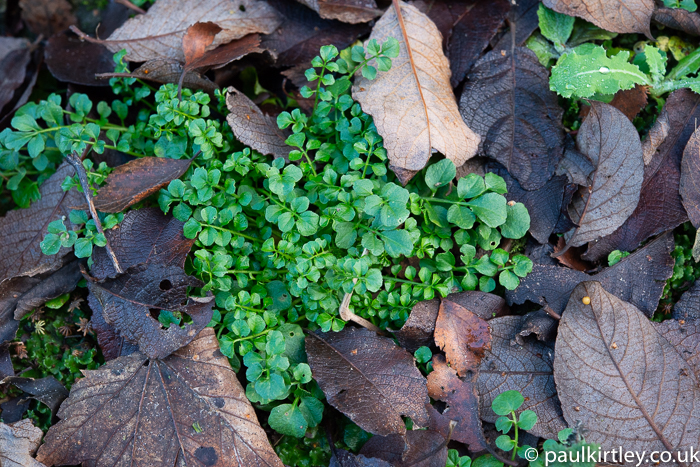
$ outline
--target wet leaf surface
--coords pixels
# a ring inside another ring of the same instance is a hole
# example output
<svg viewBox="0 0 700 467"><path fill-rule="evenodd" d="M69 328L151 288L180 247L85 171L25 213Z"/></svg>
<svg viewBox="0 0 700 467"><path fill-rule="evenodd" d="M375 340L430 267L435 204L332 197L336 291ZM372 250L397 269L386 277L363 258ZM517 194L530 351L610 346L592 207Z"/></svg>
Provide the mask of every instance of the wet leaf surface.
<svg viewBox="0 0 700 467"><path fill-rule="evenodd" d="M566 427L557 395L552 368L554 357L554 350L552 345L530 338L526 339L523 346L513 341L521 328L522 316L506 316L489 321L492 338L492 347L481 362L476 383L479 396L479 413L483 420L494 423L498 417L491 409L493 399L504 391L517 389L526 398L521 410L531 409L538 415L538 422L529 433L548 438L556 438L558 431Z"/></svg>
<svg viewBox="0 0 700 467"><path fill-rule="evenodd" d="M690 12L681 8L668 8L658 7L654 10L653 17L654 21L670 28L682 31L695 36L700 36L700 14L694 12Z"/></svg>
<svg viewBox="0 0 700 467"><path fill-rule="evenodd" d="M21 86L24 81L27 67L31 57L31 51L29 42L25 39L21 38L1 37L0 42L0 110L13 99L16 90Z"/></svg>
<svg viewBox="0 0 700 467"><path fill-rule="evenodd" d="M44 58L51 74L60 81L90 86L109 86L108 80L98 80L95 75L101 73L108 73L114 70L113 54L103 46L85 41L80 40L74 33L64 31L51 36L44 51Z"/></svg>
<svg viewBox="0 0 700 467"><path fill-rule="evenodd" d="M72 25L77 24L77 19L73 13L71 4L66 0L20 0L19 5L22 11L22 19L33 33L37 35L41 34L47 37L64 30Z"/></svg>
<svg viewBox="0 0 700 467"><path fill-rule="evenodd" d="M460 166L468 159L476 154L479 137L462 121L449 80L450 76L449 62L442 52L441 35L433 22L413 6L400 2L402 21L400 21L393 6L377 21L370 37L382 43L391 36L400 42L400 55L393 60L390 71L379 73L373 81L357 76L351 94L361 105L364 111L373 116L378 132L383 136L391 166L402 183L407 183L416 171L424 167L431 155L432 147ZM400 82L403 86L395 87Z"/></svg>
<svg viewBox="0 0 700 467"><path fill-rule="evenodd" d="M400 345L413 354L419 347L432 345L433 339L433 335L440 305L440 299L433 299L431 300L421 301L414 305L408 319L400 330L394 333Z"/></svg>
<svg viewBox="0 0 700 467"><path fill-rule="evenodd" d="M654 11L654 0L609 0L602 2L595 0L543 0L544 5L560 13L582 18L605 30L620 33L642 33L651 39L650 24L651 18Z"/></svg>
<svg viewBox="0 0 700 467"><path fill-rule="evenodd" d="M428 426L428 418L425 405L429 401L425 379L416 368L412 354L394 344L392 340L378 335L372 331L346 326L342 332L316 333L308 334L306 338L306 350L313 375L331 405L341 411L360 427L371 433L384 436L394 433L405 434L406 429L401 416L409 416L417 426Z"/></svg>
<svg viewBox="0 0 700 467"><path fill-rule="evenodd" d="M50 408L53 415L55 415L62 401L66 399L69 393L65 386L52 376L48 376L40 379L12 376L3 379L0 384L11 384L22 390L33 399L40 401Z"/></svg>
<svg viewBox="0 0 700 467"><path fill-rule="evenodd" d="M10 424L0 423L0 457L3 467L44 467L44 465L33 458L34 454L38 448L43 434L41 429L34 426L31 420L26 419Z"/></svg>
<svg viewBox="0 0 700 467"><path fill-rule="evenodd" d="M548 71L542 66L534 53L527 48L519 47L512 52L509 48L504 55L500 50L491 51L478 61L470 71L460 101L460 112L466 124L481 136L480 152L496 160L506 167L512 176L516 178L524 189L531 190L541 188L553 175L563 151L564 133L561 124L563 110L559 107L556 94L549 89Z"/></svg>
<svg viewBox="0 0 700 467"><path fill-rule="evenodd" d="M560 322L556 346L557 354L554 364L555 379L565 418L572 425L579 419L588 430L586 441L601 444L604 450L622 445L631 450L687 450L696 445L700 426L700 409L697 405L700 395L697 379L689 365L676 349L656 331L644 314L631 304L624 302L608 292L597 282L584 282L575 289ZM590 297L590 305L582 304L583 297Z"/></svg>
<svg viewBox="0 0 700 467"><path fill-rule="evenodd" d="M486 321L478 316L467 308L443 298L440 305L438 317L435 326L435 342L445 353L450 366L455 369L458 375L463 377L476 370L486 351L491 349L491 339L489 327Z"/></svg>
<svg viewBox="0 0 700 467"><path fill-rule="evenodd" d="M333 19L348 23L364 23L372 20L381 15L382 11L378 9L375 0L296 0L317 12L323 19Z"/></svg>
<svg viewBox="0 0 700 467"><path fill-rule="evenodd" d="M283 467L257 420L255 413L227 360L221 353L213 329L207 328L189 345L163 360L149 360L143 354L138 353L109 362L98 370L88 371L86 377L74 383L70 396L62 405L58 415L61 421L50 428L37 459L48 464L74 464L82 462L98 465L102 462L157 466L188 465L257 467L266 466ZM193 429L195 422L200 429Z"/></svg>
<svg viewBox="0 0 700 467"><path fill-rule="evenodd" d="M129 162L114 169L107 178L104 185L99 189L94 201L95 208L100 211L110 213L117 213L155 193L174 179L178 178L186 172L191 163L191 159L173 159L162 157L143 157Z"/></svg>
<svg viewBox="0 0 700 467"><path fill-rule="evenodd" d="M361 448L360 453L368 457L373 457L385 460L395 467L444 467L447 460L447 449L444 436L432 430L413 430L407 432L405 438L396 434L385 436L374 436Z"/></svg>

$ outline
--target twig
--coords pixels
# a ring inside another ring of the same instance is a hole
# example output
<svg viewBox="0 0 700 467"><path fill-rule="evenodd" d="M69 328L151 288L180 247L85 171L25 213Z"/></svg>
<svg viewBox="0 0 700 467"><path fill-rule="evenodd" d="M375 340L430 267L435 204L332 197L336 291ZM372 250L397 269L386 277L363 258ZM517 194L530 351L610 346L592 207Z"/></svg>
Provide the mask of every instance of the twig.
<svg viewBox="0 0 700 467"><path fill-rule="evenodd" d="M121 4L126 7L135 11L141 14L145 14L147 12L134 4L128 0L115 0L115 3Z"/></svg>
<svg viewBox="0 0 700 467"><path fill-rule="evenodd" d="M104 236L104 231L95 207L94 204L90 186L85 169L82 164L82 160L87 154L91 148L91 146L87 146L81 158L81 156L74 152L66 156L66 160L75 170L77 174L87 202L90 213L95 223L97 231ZM106 250L110 258L117 273L122 273L124 272L119 263L117 258L108 240L105 245Z"/></svg>
<svg viewBox="0 0 700 467"><path fill-rule="evenodd" d="M350 310L349 306L352 295L352 290L350 293L346 293L340 307L339 312L341 319L348 321L352 321L368 329L381 334L385 334L381 329L369 321L357 315ZM365 247L362 256L364 256L369 252ZM357 283L358 278L353 278L353 284Z"/></svg>
<svg viewBox="0 0 700 467"><path fill-rule="evenodd" d="M548 315L557 320L561 320L561 316L557 313L550 307L546 304L543 307L543 309Z"/></svg>

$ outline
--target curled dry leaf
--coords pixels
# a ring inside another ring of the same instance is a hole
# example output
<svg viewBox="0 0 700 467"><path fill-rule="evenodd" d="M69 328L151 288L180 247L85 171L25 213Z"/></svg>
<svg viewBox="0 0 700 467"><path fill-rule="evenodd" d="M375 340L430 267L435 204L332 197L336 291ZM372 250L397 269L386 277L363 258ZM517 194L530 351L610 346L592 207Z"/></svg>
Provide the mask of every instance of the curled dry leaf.
<svg viewBox="0 0 700 467"><path fill-rule="evenodd" d="M620 33L642 33L651 39L650 24L651 18L654 11L654 0L608 0L604 1L594 0L543 0L544 5L560 13L582 18L605 30Z"/></svg>
<svg viewBox="0 0 700 467"><path fill-rule="evenodd" d="M47 37L64 30L72 25L77 24L77 19L73 13L71 4L66 0L20 0L19 5L22 11L21 17L31 31L37 35L43 35Z"/></svg>
<svg viewBox="0 0 700 467"><path fill-rule="evenodd" d="M26 69L31 57L31 51L29 42L23 38L0 37L0 111L9 102L13 99L16 90L21 86L24 81L26 73Z"/></svg>
<svg viewBox="0 0 700 467"><path fill-rule="evenodd" d="M506 297L509 303L521 304L528 300L532 302L550 306L558 314L562 314L571 293L580 282L593 280L601 282L605 288L620 298L630 302L643 311L650 318L656 310L667 279L671 277L675 261L670 254L674 247L673 235L669 232L656 239L614 265L592 276L580 271L557 266L535 264L531 273L521 281L520 285L515 291L506 291Z"/></svg>
<svg viewBox="0 0 700 467"><path fill-rule="evenodd" d="M570 219L579 226L566 235L567 247L582 245L598 238L612 233L626 221L636 208L639 200L643 177L644 164L640 139L635 127L619 110L607 104L591 101L591 111L579 130L577 141L578 149L590 159L596 169L592 175L592 186L582 186L569 208Z"/></svg>
<svg viewBox="0 0 700 467"><path fill-rule="evenodd" d="M382 459L388 462L395 467L444 467L447 460L447 453L446 440L441 434L431 430L413 430L407 432L405 437L395 434L387 436L374 436L364 444L360 452L364 456Z"/></svg>
<svg viewBox="0 0 700 467"><path fill-rule="evenodd" d="M51 36L44 51L44 58L51 74L60 81L91 86L107 86L110 84L105 80L96 79L95 74L108 73L114 70L113 54L101 45L80 40L76 35L68 31L64 31Z"/></svg>
<svg viewBox="0 0 700 467"><path fill-rule="evenodd" d="M30 419L25 419L11 424L0 423L0 457L3 467L46 467L32 457L40 445L43 434L41 429L34 426Z"/></svg>
<svg viewBox="0 0 700 467"><path fill-rule="evenodd" d="M469 73L459 105L463 120L481 137L480 152L504 165L526 191L540 188L552 177L563 152L564 134L561 122L563 111L559 106L556 93L550 90L548 72L539 62L536 55L528 48L519 47L505 51L495 50L490 52L476 63Z"/></svg>
<svg viewBox="0 0 700 467"><path fill-rule="evenodd" d="M696 281L687 291L683 293L683 294L675 305L673 311L673 318L677 320L686 320L693 319L700 320L700 281Z"/></svg>
<svg viewBox="0 0 700 467"><path fill-rule="evenodd" d="M654 11L653 16L653 20L672 29L680 30L694 36L700 36L700 14L694 12L690 12L681 8L669 8L657 7Z"/></svg>
<svg viewBox="0 0 700 467"><path fill-rule="evenodd" d="M525 345L525 337L529 336L534 334L538 340L546 342L554 342L557 331L558 321L550 315L543 309L529 312L522 318L520 329L515 337L516 342L521 345Z"/></svg>
<svg viewBox="0 0 700 467"><path fill-rule="evenodd" d="M230 113L227 117L227 121L237 139L256 150L262 154L272 154L276 158L288 159L291 147L284 143L290 132L279 129L275 119L263 113L257 105L241 92L229 86L226 98L227 107Z"/></svg>
<svg viewBox="0 0 700 467"><path fill-rule="evenodd" d="M51 427L36 458L49 465L83 463L97 466L104 462L122 465L147 465L151 466L196 465L236 467L265 466L283 467L257 420L256 415L226 357L221 354L213 329L207 327L189 345L163 360L148 360L145 355L138 353L109 362L97 370L86 372L86 377L73 384L70 397L62 404L58 414L61 421Z"/></svg>
<svg viewBox="0 0 700 467"><path fill-rule="evenodd" d="M431 406L431 413L430 428L435 430L447 438L451 432L451 439L467 444L472 452L476 452L488 449L488 445L484 437L479 412L479 404L478 395L473 381L458 378L455 370L448 366L443 355L435 355L432 360L433 370L428 376L427 381L429 397L447 403L447 408L440 414ZM450 428L450 421L457 422L452 431Z"/></svg>
<svg viewBox="0 0 700 467"><path fill-rule="evenodd" d="M576 286L560 322L556 345L557 353L554 364L555 379L565 418L573 426L579 419L587 430L586 441L601 444L603 449L612 449L622 445L628 450L689 451L691 446L696 447L700 430L700 390L697 379L692 369L676 348L657 332L644 314L631 304L624 302L608 292L597 282L586 282ZM591 304L586 305L581 301L588 296Z"/></svg>
<svg viewBox="0 0 700 467"><path fill-rule="evenodd" d="M262 52L266 49L259 47L262 37L258 34L249 34L244 37L219 46L212 50L206 51L188 63L185 68L188 70L197 69L203 69L211 67L218 68L222 67L231 62L239 59L249 54L254 53Z"/></svg>
<svg viewBox="0 0 700 467"><path fill-rule="evenodd" d="M681 166L680 191L683 204L690 220L695 228L700 228L700 132L697 129L690 138L684 150Z"/></svg>
<svg viewBox="0 0 700 467"><path fill-rule="evenodd" d="M462 121L450 83L449 63L442 52L441 35L434 23L416 8L400 1L395 1L400 7L401 13L399 17L393 5L377 22L370 37L382 43L391 36L400 42L400 55L393 60L390 71L379 73L374 81L357 75L351 94L361 105L364 111L373 116L375 124L387 150L391 168L403 184L407 183L414 174L425 166L431 155L431 150L435 149L460 166L477 152L479 137Z"/></svg>
<svg viewBox="0 0 700 467"><path fill-rule="evenodd" d="M644 177L639 202L635 210L623 225L610 235L593 241L588 246L588 251L583 255L586 260L595 261L605 257L613 250L632 251L638 247L640 243L650 237L674 228L687 220L688 216L683 206L679 190L681 175L681 162L686 144L696 128L696 122L700 115L700 96L687 89L682 89L673 92L667 99L660 119L667 115L670 128L667 136L644 169Z"/></svg>
<svg viewBox="0 0 700 467"><path fill-rule="evenodd" d="M651 322L656 331L663 336L669 341L694 370L696 378L700 380L700 320L694 319L680 321L673 319L660 322Z"/></svg>
<svg viewBox="0 0 700 467"><path fill-rule="evenodd" d="M281 24L281 18L274 8L263 0L205 0L193 3L185 0L159 0L143 15L139 15L131 19L111 34L107 40L101 41L111 52L116 52L124 48L128 50L126 59L130 61L143 62L155 59L170 59L183 62L185 58L181 45L184 36L188 28L197 22L212 22L222 29L205 49L210 50L251 33L271 33Z"/></svg>
<svg viewBox="0 0 700 467"><path fill-rule="evenodd" d="M379 16L382 12L377 7L375 0L297 0L301 3L316 11L323 19L333 19L348 23L364 23L370 21Z"/></svg>
<svg viewBox="0 0 700 467"><path fill-rule="evenodd" d="M198 22L189 27L182 39L182 49L184 56L186 68L191 68L193 62L200 58L206 53L207 49L213 42L216 36L222 29L217 23L209 22Z"/></svg>
<svg viewBox="0 0 700 467"><path fill-rule="evenodd" d="M95 208L100 211L108 213L117 213L142 200L164 187L171 181L183 175L189 167L192 161L191 159L173 159L162 157L143 157L131 161L114 169L107 178L104 186L99 189L94 201Z"/></svg>
<svg viewBox="0 0 700 467"><path fill-rule="evenodd" d="M479 363L485 352L491 349L491 339L489 327L486 321L468 309L447 299L443 299L440 305L438 317L435 326L435 343L446 353L448 363L457 371L458 376L466 376L470 372L474 372L478 367Z"/></svg>
<svg viewBox="0 0 700 467"><path fill-rule="evenodd" d="M3 378L0 384L11 384L22 390L31 398L41 402L50 408L52 414L55 415L62 401L66 399L69 393L65 386L54 377L50 376L38 379L14 376Z"/></svg>
<svg viewBox="0 0 700 467"><path fill-rule="evenodd" d="M487 352L480 365L476 384L479 396L479 412L483 420L494 423L498 417L491 409L493 399L504 391L511 390L520 391L526 399L521 410L530 409L538 415L538 422L529 432L535 435L556 440L557 433L566 427L554 382L553 369L554 351L552 345L533 339L526 339L522 345L513 342L521 328L523 318L519 316L504 316L490 321L492 340L492 348Z"/></svg>
<svg viewBox="0 0 700 467"><path fill-rule="evenodd" d="M114 77L125 77L136 78L155 82L163 84L168 83L179 83L182 78L182 85L186 88L202 90L212 95L215 90L219 89L217 85L211 81L206 76L194 71L187 71L180 62L170 59L155 59L145 63L135 70L129 73L101 73L96 76L103 80Z"/></svg>
<svg viewBox="0 0 700 467"><path fill-rule="evenodd" d="M4 218L0 218L0 238L4 239L0 245L0 282L13 277L22 276L33 276L58 269L63 266L65 256L71 253L71 248L61 248L56 255L45 255L39 247L49 223L65 216L65 225L70 230L78 229L69 220L70 211L84 202L81 194L74 189L64 192L60 186L66 177L74 174L73 168L65 162L39 188L41 198L28 208L10 211Z"/></svg>
<svg viewBox="0 0 700 467"><path fill-rule="evenodd" d="M440 305L440 299L432 299L430 300L422 301L413 306L408 319L400 330L394 333L400 345L413 354L419 347L432 345L433 335Z"/></svg>
<svg viewBox="0 0 700 467"><path fill-rule="evenodd" d="M417 426L428 426L428 416L425 406L429 401L425 379L415 365L413 357L405 350L395 345L391 339L378 336L374 331L346 326L342 332L312 333L306 337L306 350L313 375L332 406L338 409L364 430L374 434L385 436L394 433L403 435L407 432L401 416L409 416Z"/></svg>

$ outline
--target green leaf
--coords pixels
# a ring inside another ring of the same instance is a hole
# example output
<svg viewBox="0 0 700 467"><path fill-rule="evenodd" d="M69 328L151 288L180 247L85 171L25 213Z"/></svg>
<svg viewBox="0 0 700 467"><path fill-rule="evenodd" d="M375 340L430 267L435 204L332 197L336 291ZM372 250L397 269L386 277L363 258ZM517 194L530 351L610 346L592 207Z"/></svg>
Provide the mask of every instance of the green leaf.
<svg viewBox="0 0 700 467"><path fill-rule="evenodd" d="M528 431L533 428L537 421L537 416L535 412L531 410L524 410L519 416L518 427L523 430Z"/></svg>
<svg viewBox="0 0 700 467"><path fill-rule="evenodd" d="M498 448L506 452L511 451L516 445L515 441L511 439L509 435L501 435L496 439L495 443Z"/></svg>
<svg viewBox="0 0 700 467"><path fill-rule="evenodd" d="M575 18L570 16L555 12L542 4L541 3L538 10L539 26L542 35L557 45L561 47L565 46L573 30Z"/></svg>
<svg viewBox="0 0 700 467"><path fill-rule="evenodd" d="M499 266L505 266L509 258L509 253L504 250L499 248L494 250L491 254L490 261Z"/></svg>
<svg viewBox="0 0 700 467"><path fill-rule="evenodd" d="M476 219L472 211L468 208L464 206L454 204L450 206L447 212L447 219L450 223L454 224L460 228L468 230L472 228Z"/></svg>
<svg viewBox="0 0 700 467"><path fill-rule="evenodd" d="M469 198L473 198L480 195L486 191L485 179L474 173L472 173L459 179L457 185L458 196L463 199Z"/></svg>
<svg viewBox="0 0 700 467"><path fill-rule="evenodd" d="M507 214L506 222L500 226L500 231L503 237L513 239L523 238L529 229L531 220L526 207L521 203L516 203L512 205L507 204L506 208Z"/></svg>
<svg viewBox="0 0 700 467"><path fill-rule="evenodd" d="M514 273L509 270L503 270L499 276L499 283L504 286L508 290L515 290L519 284L519 279Z"/></svg>
<svg viewBox="0 0 700 467"><path fill-rule="evenodd" d="M193 218L191 218L183 225L183 233L186 238L191 239L196 238L197 235L202 228L201 224Z"/></svg>
<svg viewBox="0 0 700 467"><path fill-rule="evenodd" d="M87 238L80 238L76 240L74 247L74 252L77 258L86 258L91 256L93 248L93 244L91 240Z"/></svg>
<svg viewBox="0 0 700 467"><path fill-rule="evenodd" d="M28 142L27 149L29 153L30 157L34 158L38 157L41 152L45 150L45 143L43 137L40 135L36 135Z"/></svg>
<svg viewBox="0 0 700 467"><path fill-rule="evenodd" d="M666 72L666 65L667 59L666 54L655 47L647 44L644 49L645 58L654 82L657 83L664 79L664 76Z"/></svg>
<svg viewBox="0 0 700 467"><path fill-rule="evenodd" d="M310 236L315 234L318 230L319 220L319 216L315 213L311 211L306 211L299 215L298 222L297 220L296 226L300 234L304 236Z"/></svg>
<svg viewBox="0 0 700 467"><path fill-rule="evenodd" d="M490 191L501 194L507 194L507 185L504 179L500 176L496 174L492 173L487 173L484 177L485 187Z"/></svg>
<svg viewBox="0 0 700 467"><path fill-rule="evenodd" d="M410 257L413 251L414 241L409 233L405 230L391 230L379 232L380 237L384 243L384 247L388 255L394 258L398 258L402 256Z"/></svg>
<svg viewBox="0 0 700 467"><path fill-rule="evenodd" d="M430 190L435 191L439 188L448 184L456 177L456 168L453 162L449 159L444 159L429 166L426 172L425 179L426 184Z"/></svg>
<svg viewBox="0 0 700 467"><path fill-rule="evenodd" d="M486 454L479 457L475 459L472 463L472 467L504 467L504 464L490 454Z"/></svg>
<svg viewBox="0 0 700 467"><path fill-rule="evenodd" d="M48 233L40 244L40 247L43 253L47 255L52 255L57 254L61 247L61 238L56 234L52 233Z"/></svg>
<svg viewBox="0 0 700 467"><path fill-rule="evenodd" d="M492 402L492 409L497 415L501 415L503 416L508 415L520 408L524 402L524 397L518 390L509 390L498 395Z"/></svg>
<svg viewBox="0 0 700 467"><path fill-rule="evenodd" d="M421 347L415 351L414 355L417 361L422 364L430 361L432 357L432 353L430 349L425 346Z"/></svg>
<svg viewBox="0 0 700 467"><path fill-rule="evenodd" d="M507 218L506 200L503 196L495 193L487 193L466 203L472 208L475 215L483 222L490 227L494 228L504 224Z"/></svg>
<svg viewBox="0 0 700 467"><path fill-rule="evenodd" d="M355 227L355 223L351 222L339 222L334 225L334 229L337 234L335 237L335 242L336 246L343 249L347 249L351 248L354 244L357 238L357 231Z"/></svg>
<svg viewBox="0 0 700 467"><path fill-rule="evenodd" d="M542 66L549 68L549 64L552 59L557 58L559 54L549 41L540 34L536 33L529 37L525 44L527 48L534 52Z"/></svg>
<svg viewBox="0 0 700 467"><path fill-rule="evenodd" d="M301 438L305 435L308 425L300 409L290 404L282 404L272 409L268 419L269 424L273 429L282 434Z"/></svg>
<svg viewBox="0 0 700 467"><path fill-rule="evenodd" d="M490 261L489 255L485 254L474 264L475 269L480 273L486 276L490 277L495 276L498 271L498 266Z"/></svg>
<svg viewBox="0 0 700 467"><path fill-rule="evenodd" d="M504 434L507 434L513 426L513 422L511 418L505 416L501 416L496 420L495 425L496 429Z"/></svg>
<svg viewBox="0 0 700 467"><path fill-rule="evenodd" d="M323 414L324 407L322 402L314 397L302 397L299 405L299 409L304 417L309 427L315 427L321 422Z"/></svg>
<svg viewBox="0 0 700 467"><path fill-rule="evenodd" d="M665 6L669 8L681 8L686 10L690 12L693 12L697 10L697 6L694 0L663 0Z"/></svg>
<svg viewBox="0 0 700 467"><path fill-rule="evenodd" d="M637 84L652 85L650 79L635 65L628 63L630 51L621 51L612 57L607 57L606 50L601 46L590 44L583 44L562 56L552 69L550 83L550 88L564 97L590 97L596 94L611 95L620 90L630 89Z"/></svg>
<svg viewBox="0 0 700 467"><path fill-rule="evenodd" d="M517 276L522 277L526 277L527 274L532 271L533 265L532 261L527 257L523 255L515 255L511 260L514 265L513 271Z"/></svg>

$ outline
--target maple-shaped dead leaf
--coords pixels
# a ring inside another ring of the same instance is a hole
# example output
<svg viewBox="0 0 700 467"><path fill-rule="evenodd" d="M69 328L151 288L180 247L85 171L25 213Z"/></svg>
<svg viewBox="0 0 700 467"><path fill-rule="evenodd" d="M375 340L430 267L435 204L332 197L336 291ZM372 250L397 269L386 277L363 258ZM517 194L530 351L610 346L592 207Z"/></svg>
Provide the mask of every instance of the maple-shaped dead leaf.
<svg viewBox="0 0 700 467"><path fill-rule="evenodd" d="M565 419L571 425L580 420L586 428L586 441L600 444L603 449L613 449L623 444L627 450L646 450L671 451L674 455L696 449L700 430L700 388L694 371L673 345L656 331L646 316L631 304L624 302L608 292L597 282L584 282L574 290L559 325L554 364L554 376ZM697 465L687 458L677 463L684 466ZM672 461L664 465L675 465Z"/></svg>
<svg viewBox="0 0 700 467"><path fill-rule="evenodd" d="M411 5L395 0L393 5L377 22L369 38L382 43L391 36L400 42L400 55L393 60L390 71L379 73L374 81L357 75L351 94L361 105L363 110L373 116L379 134L383 137L392 169L403 184L407 183L415 173L425 166L434 148L459 166L476 154L480 138L465 124L460 115L450 81L451 74L448 61L442 50L442 37L436 26L427 16ZM400 15L395 9L400 5Z"/></svg>
<svg viewBox="0 0 700 467"><path fill-rule="evenodd" d="M379 16L382 12L377 7L375 0L297 0L301 3L316 11L323 19L335 19L347 23L362 23L370 21Z"/></svg>
<svg viewBox="0 0 700 467"><path fill-rule="evenodd" d="M195 465L233 467L283 467L257 420L256 415L226 357L221 354L213 329L207 327L189 345L163 360L148 360L145 355L138 353L109 362L97 370L85 372L86 376L73 385L70 396L62 405L57 416L62 420L50 428L44 444L38 452L37 459L49 465L64 464L105 465L160 466Z"/></svg>
<svg viewBox="0 0 700 467"><path fill-rule="evenodd" d="M394 433L405 434L407 430L401 416L409 416L417 426L428 426L428 417L425 406L429 401L425 379L415 365L413 356L403 349L395 345L391 339L378 336L374 331L346 326L342 332L312 333L306 337L306 349L309 363L314 376L330 404L342 412L364 430L374 434L387 435Z"/></svg>
<svg viewBox="0 0 700 467"><path fill-rule="evenodd" d="M654 11L654 0L543 0L544 5L560 13L572 16L576 16L588 21L605 30L620 33L642 33L651 39L650 24L651 18Z"/></svg>
<svg viewBox="0 0 700 467"><path fill-rule="evenodd" d="M41 429L34 426L30 419L25 419L11 424L0 423L0 459L2 467L46 467L41 463L32 457L40 445L43 434Z"/></svg>

